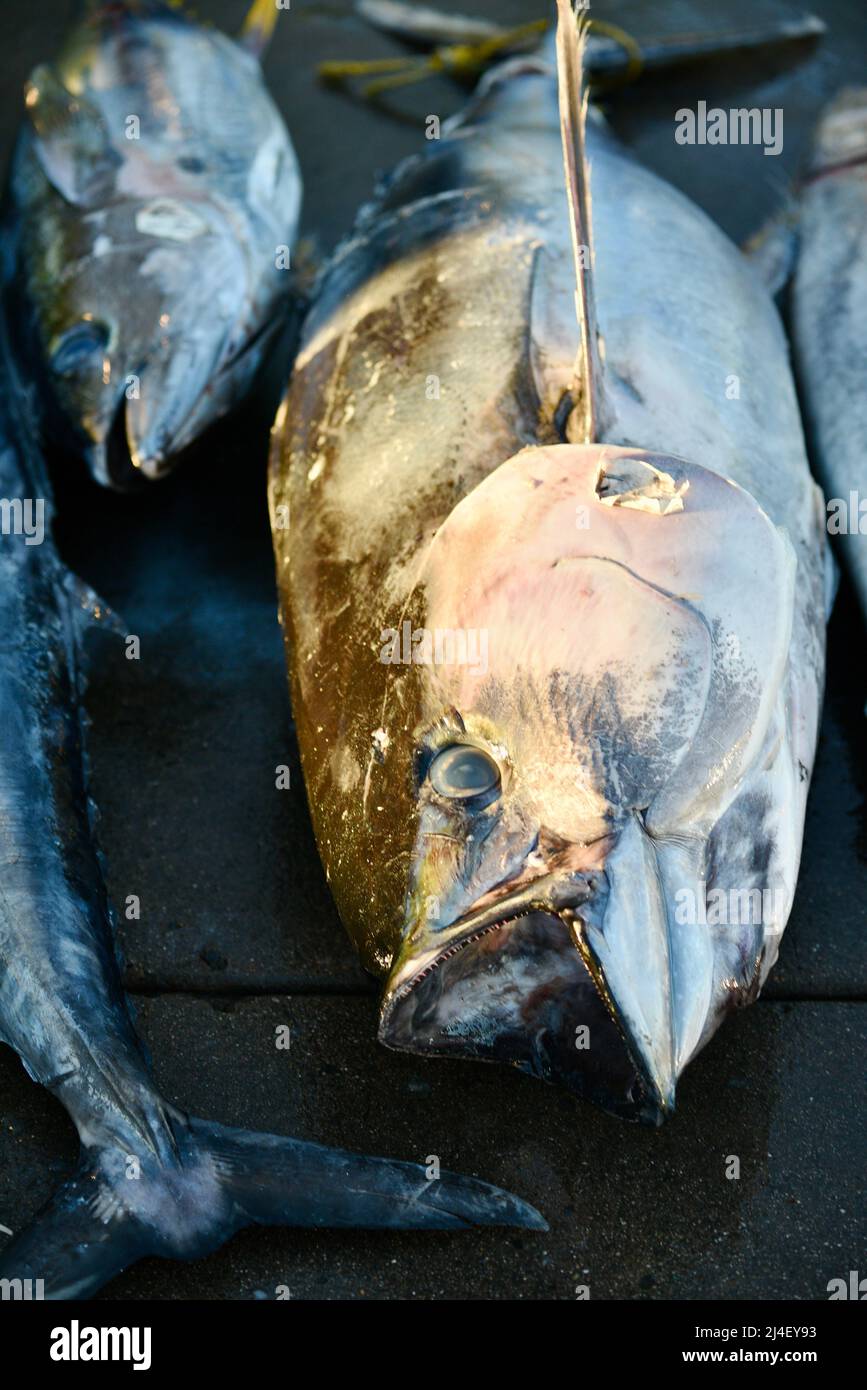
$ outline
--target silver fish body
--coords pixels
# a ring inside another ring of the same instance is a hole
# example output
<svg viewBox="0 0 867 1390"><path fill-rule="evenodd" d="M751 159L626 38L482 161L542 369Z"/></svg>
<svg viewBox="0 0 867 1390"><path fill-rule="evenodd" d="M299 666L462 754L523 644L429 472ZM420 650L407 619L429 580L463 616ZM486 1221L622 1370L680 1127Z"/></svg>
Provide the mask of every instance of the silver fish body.
<svg viewBox="0 0 867 1390"><path fill-rule="evenodd" d="M798 205L796 262L791 288L791 313L794 353L817 474L828 499L828 529L838 540L863 612L867 619L867 463L863 443L867 429L867 351L864 344L867 319L867 90L844 91L821 117L811 163Z"/></svg>
<svg viewBox="0 0 867 1390"><path fill-rule="evenodd" d="M579 428L593 385L580 361L556 77L549 61L518 61L488 77L467 113L387 181L325 273L274 434L270 505L296 721L317 841L341 915L368 968L387 977L379 1031L384 1043L413 1051L508 1061L629 1117L656 1122L673 1108L676 1078L730 1009L754 1000L772 964L793 898L824 675L823 538L820 498L809 474L785 340L771 301L739 253L692 203L630 159L595 118L585 132L595 247L591 281L604 349L601 428L588 443Z"/></svg>
<svg viewBox="0 0 867 1390"><path fill-rule="evenodd" d="M130 0L124 4L95 4L52 64L38 66L26 86L25 119L11 170L6 210L15 244L11 269L20 287L21 335L41 365L56 409L57 432L66 443L76 439L98 481L123 485L134 476L130 463L150 478L166 470L172 458L243 397L287 311L287 259L296 234L301 192L298 163L282 118L267 93L255 55L217 31L204 28L157 0Z"/></svg>

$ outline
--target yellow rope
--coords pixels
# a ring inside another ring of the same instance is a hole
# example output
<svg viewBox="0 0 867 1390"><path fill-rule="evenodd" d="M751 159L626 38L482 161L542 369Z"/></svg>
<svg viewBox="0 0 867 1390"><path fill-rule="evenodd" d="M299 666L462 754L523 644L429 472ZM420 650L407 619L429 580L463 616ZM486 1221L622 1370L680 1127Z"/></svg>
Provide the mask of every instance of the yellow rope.
<svg viewBox="0 0 867 1390"><path fill-rule="evenodd" d="M254 0L242 26L241 33L241 39L253 39L264 47L274 31L279 15L276 0Z"/></svg>
<svg viewBox="0 0 867 1390"><path fill-rule="evenodd" d="M334 61L321 63L318 68L319 77L328 82L339 83L351 78L370 76L375 78L361 89L363 97L372 99L384 92L415 84L442 73L458 77L477 75L500 53L523 45L536 36L540 36L551 26L547 18L527 23L478 43L439 47L426 57L405 57L364 61ZM610 39L622 46L627 56L626 72L604 85L620 85L634 81L643 69L643 55L638 42L619 26L591 17L588 22L590 30Z"/></svg>
<svg viewBox="0 0 867 1390"><path fill-rule="evenodd" d="M644 66L643 54L639 44L629 33L620 27L611 23L590 17L589 22L590 31L611 39L623 48L627 57L627 69L621 76L610 80L612 84L625 85L635 80L640 76Z"/></svg>
<svg viewBox="0 0 867 1390"><path fill-rule="evenodd" d="M362 88L362 94L371 99L383 92L419 82L441 73L457 76L473 75L482 70L492 58L502 51L515 47L541 33L548 27L548 20L538 20L520 26L473 45L465 44L438 48L426 57L409 57L364 61L346 61L324 62L318 68L319 76L327 81L339 82L346 78L387 73Z"/></svg>

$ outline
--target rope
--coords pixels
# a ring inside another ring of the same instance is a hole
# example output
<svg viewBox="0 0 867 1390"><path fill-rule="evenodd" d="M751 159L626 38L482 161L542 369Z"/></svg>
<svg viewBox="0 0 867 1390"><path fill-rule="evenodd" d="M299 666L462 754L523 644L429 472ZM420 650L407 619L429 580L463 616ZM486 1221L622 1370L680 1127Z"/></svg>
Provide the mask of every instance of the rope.
<svg viewBox="0 0 867 1390"><path fill-rule="evenodd" d="M318 75L324 82L342 84L348 79L371 76L375 79L361 87L361 96L372 100L384 92L416 84L442 74L460 78L477 75L489 65L490 61L505 51L533 47L534 41L549 29L550 23L546 18L524 24L478 43L439 47L425 57L404 57L373 60L325 61L318 66ZM590 31L618 43L626 52L627 66L624 74L604 85L624 85L633 81L641 74L644 64L641 48L635 39L619 26L591 17L588 22Z"/></svg>

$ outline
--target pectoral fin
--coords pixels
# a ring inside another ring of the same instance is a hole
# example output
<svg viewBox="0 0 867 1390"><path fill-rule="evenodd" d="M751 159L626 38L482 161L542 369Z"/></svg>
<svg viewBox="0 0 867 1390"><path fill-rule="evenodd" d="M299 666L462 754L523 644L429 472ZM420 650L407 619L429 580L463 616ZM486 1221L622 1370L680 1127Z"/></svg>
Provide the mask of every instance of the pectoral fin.
<svg viewBox="0 0 867 1390"><path fill-rule="evenodd" d="M49 65L40 65L35 69L25 87L25 110L35 137L34 146L36 156L47 178L66 201L77 206L91 206L106 198L113 189L121 157L113 147L102 114L85 97L70 93Z"/></svg>

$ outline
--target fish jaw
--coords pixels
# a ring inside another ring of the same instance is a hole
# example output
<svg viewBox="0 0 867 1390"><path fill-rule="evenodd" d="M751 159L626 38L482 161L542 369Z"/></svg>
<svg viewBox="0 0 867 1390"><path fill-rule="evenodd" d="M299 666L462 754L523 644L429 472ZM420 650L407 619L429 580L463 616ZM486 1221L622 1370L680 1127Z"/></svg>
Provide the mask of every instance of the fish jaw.
<svg viewBox="0 0 867 1390"><path fill-rule="evenodd" d="M288 307L275 271L273 283L251 285L244 260L228 240L216 235L208 239L212 265L222 267L220 284L206 271L197 272L183 253L176 254L168 276L169 255L163 252L160 262L167 282L158 296L147 286L152 322L141 322L138 333L113 331L118 346L105 368L70 381L55 381L55 392L70 416L80 416L84 456L93 477L102 484L125 490L139 479L158 480L173 469L177 457L242 400L248 391ZM162 303L173 304L173 313L159 314ZM185 281L193 288L181 293ZM254 333L248 325L259 324Z"/></svg>
<svg viewBox="0 0 867 1390"><path fill-rule="evenodd" d="M380 1039L389 1046L414 1052L464 1056L506 1062L569 1090L620 1117L657 1125L674 1111L678 1050L678 1023L673 978L671 926L654 848L635 816L630 816L590 845L571 843L543 827L533 838L516 874L482 895L454 924L445 927L430 910L430 904L449 906L447 885L461 874L445 872L438 845L436 866L425 865L422 889L413 895L412 915L404 943L387 982L381 1010ZM705 955L703 988L695 978L690 984L706 1005L711 993L712 961Z"/></svg>
<svg viewBox="0 0 867 1390"><path fill-rule="evenodd" d="M608 976L602 969L597 945L610 903L605 874L571 874L543 874L501 896L494 894L446 931L418 922L407 939L387 983L380 1012L379 1039L390 1048L420 1054L465 1057L508 1064L567 1090L624 1119L657 1126L674 1110L673 1032L670 1021L650 1036L635 1009L629 1014L631 962L618 962ZM660 995L666 1008L670 998L667 943L654 922L643 924L642 996ZM620 1009L612 992L616 973L628 1008ZM662 964L660 975L648 977L647 956Z"/></svg>
<svg viewBox="0 0 867 1390"><path fill-rule="evenodd" d="M176 345L146 350L146 365L121 377L122 389L107 387L91 393L94 407L81 413L81 451L92 478L101 485L125 491L142 480L157 481L171 470L178 455L227 408L213 384L219 380L217 362L202 362L195 343L180 342Z"/></svg>
<svg viewBox="0 0 867 1390"><path fill-rule="evenodd" d="M134 484L137 475L131 460L126 428L126 404L122 396L119 400L107 402L98 414L87 416L82 422L82 433L81 454L92 478L103 487L125 490Z"/></svg>
<svg viewBox="0 0 867 1390"><path fill-rule="evenodd" d="M125 434L132 468L144 478L156 481L170 471L176 457L202 432L229 409L231 398L223 393L219 364L220 339L206 334L200 338L193 331L152 358L142 373L140 391L125 407Z"/></svg>

